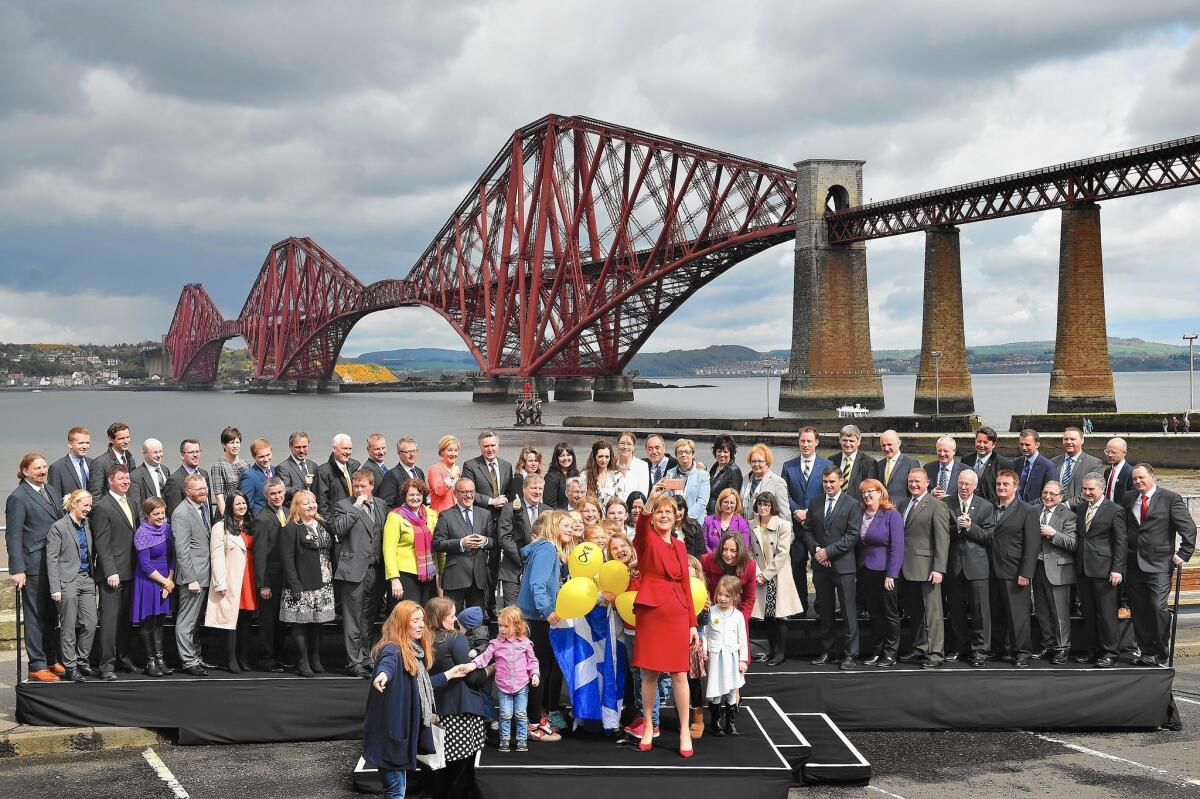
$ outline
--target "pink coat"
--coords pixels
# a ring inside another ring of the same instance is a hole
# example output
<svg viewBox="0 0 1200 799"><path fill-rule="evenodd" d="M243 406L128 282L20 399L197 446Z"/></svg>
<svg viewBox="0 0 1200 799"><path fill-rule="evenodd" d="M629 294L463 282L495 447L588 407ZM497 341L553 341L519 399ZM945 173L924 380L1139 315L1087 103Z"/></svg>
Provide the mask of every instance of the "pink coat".
<svg viewBox="0 0 1200 799"><path fill-rule="evenodd" d="M491 641L485 650L472 661L479 668L485 668L494 658L496 666L495 681L498 688L509 695L518 693L529 684L532 676L539 672L539 664L529 637L519 637L511 640L500 637Z"/></svg>
<svg viewBox="0 0 1200 799"><path fill-rule="evenodd" d="M212 528L210 536L210 551L211 577L204 622L204 626L231 630L237 627L243 579L246 569L247 548L240 535L225 535L223 522L217 522ZM223 597L216 594L219 588L227 589Z"/></svg>

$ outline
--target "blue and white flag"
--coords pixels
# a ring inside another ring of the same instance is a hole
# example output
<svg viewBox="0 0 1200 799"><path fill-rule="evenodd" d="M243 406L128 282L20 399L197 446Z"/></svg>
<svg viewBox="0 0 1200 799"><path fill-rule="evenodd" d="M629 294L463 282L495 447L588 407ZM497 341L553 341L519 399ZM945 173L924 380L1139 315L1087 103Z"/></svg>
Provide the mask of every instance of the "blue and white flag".
<svg viewBox="0 0 1200 799"><path fill-rule="evenodd" d="M550 630L551 645L567 685L571 697L575 728L587 721L599 722L606 731L619 729L623 703L623 694L627 668L626 650L622 633L623 627L616 613L604 605L599 605L584 617L561 621Z"/></svg>

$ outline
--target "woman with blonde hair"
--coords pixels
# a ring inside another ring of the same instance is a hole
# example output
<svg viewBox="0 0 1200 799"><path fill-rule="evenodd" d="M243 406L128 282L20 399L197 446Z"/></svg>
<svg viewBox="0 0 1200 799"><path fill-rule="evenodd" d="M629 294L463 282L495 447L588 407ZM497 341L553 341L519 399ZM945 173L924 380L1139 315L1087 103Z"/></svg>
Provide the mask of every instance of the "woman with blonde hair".
<svg viewBox="0 0 1200 799"><path fill-rule="evenodd" d="M772 470L773 453L766 445L759 443L751 446L746 455L751 472L744 479L741 492L741 503L744 512L751 518L749 514L755 514L756 498L760 493L769 492L774 499L773 514L789 522L791 518L788 502L788 492L787 485L783 478Z"/></svg>
<svg viewBox="0 0 1200 799"><path fill-rule="evenodd" d="M426 632L424 611L415 601L403 600L395 606L382 627L380 641L371 649L375 665L367 701L363 732L363 759L378 768L382 778L384 799L404 799L406 784L406 771L418 769L418 755L436 752L432 727L436 720L434 690L450 680L464 676L470 669L466 666L457 666L431 677L428 671L434 660L430 637Z"/></svg>
<svg viewBox="0 0 1200 799"><path fill-rule="evenodd" d="M715 550L722 537L728 532L740 533L748 549L752 549L749 525L742 513L741 499L736 489L730 487L722 490L718 497L713 513L706 517L702 526L706 551L711 552Z"/></svg>
<svg viewBox="0 0 1200 799"><path fill-rule="evenodd" d="M461 473L461 466L457 463L460 452L461 444L458 438L452 435L443 435L437 445L437 451L441 460L429 467L428 482L430 494L430 507L439 513L451 507L455 502L454 486Z"/></svg>
<svg viewBox="0 0 1200 799"><path fill-rule="evenodd" d="M65 681L83 682L92 673L88 663L97 623L96 586L91 574L96 552L87 516L91 512L93 497L87 490L79 489L67 494L62 503L66 515L54 522L49 529L45 543L45 570L50 596L57 606L61 632L60 642ZM148 651L147 658L153 660Z"/></svg>
<svg viewBox="0 0 1200 799"><path fill-rule="evenodd" d="M280 606L280 620L291 625L291 636L296 649L298 674L308 678L324 671L320 658L320 624L333 620L335 614L332 581L332 536L318 513L316 496L310 491L302 490L294 494L287 522L280 532L279 550L285 581Z"/></svg>
<svg viewBox="0 0 1200 799"><path fill-rule="evenodd" d="M550 627L560 621L555 609L558 592L564 580L566 558L573 541L573 519L569 513L562 511L543 511L534 524L531 542L520 550L524 563L517 604L529 624L530 636L539 664L540 686L529 694L530 737L542 741L560 739L556 730L550 724L548 714L558 706L562 685L562 676L550 643Z"/></svg>

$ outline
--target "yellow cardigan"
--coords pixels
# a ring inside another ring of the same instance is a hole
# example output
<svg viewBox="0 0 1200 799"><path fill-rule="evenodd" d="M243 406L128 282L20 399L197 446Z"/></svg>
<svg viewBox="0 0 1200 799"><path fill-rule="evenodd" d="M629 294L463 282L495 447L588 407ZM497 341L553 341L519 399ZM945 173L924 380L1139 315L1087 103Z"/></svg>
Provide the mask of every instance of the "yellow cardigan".
<svg viewBox="0 0 1200 799"><path fill-rule="evenodd" d="M415 575L417 571L414 548L414 538L415 532L412 523L396 510L388 514L383 535L383 554L385 570L385 579L398 578L400 571ZM438 513L430 508L426 508L427 516L427 524L431 534L436 526ZM434 553L438 561L439 573L444 559L443 553Z"/></svg>

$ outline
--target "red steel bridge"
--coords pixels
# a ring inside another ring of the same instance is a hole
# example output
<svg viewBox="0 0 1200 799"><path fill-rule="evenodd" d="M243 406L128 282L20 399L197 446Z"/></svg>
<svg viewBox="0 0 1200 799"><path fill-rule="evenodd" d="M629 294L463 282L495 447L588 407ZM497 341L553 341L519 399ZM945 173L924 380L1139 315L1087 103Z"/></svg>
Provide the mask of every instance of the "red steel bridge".
<svg viewBox="0 0 1200 799"><path fill-rule="evenodd" d="M255 378L263 380L329 380L348 331L368 313L405 306L426 306L438 312L460 335L486 376L617 376L660 323L699 289L751 255L794 238L796 225L795 170L584 117L548 116L514 132L405 277L364 284L310 238L288 238L272 246L236 320L225 320L201 284L185 285L166 339L173 379L193 383L212 383L224 342L239 335L249 344ZM829 242L839 244L1104 200L1200 183L1200 135L1141 148L853 208L825 212Z"/></svg>

